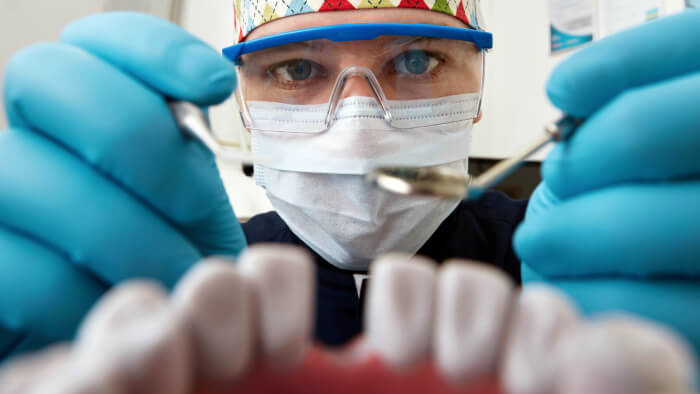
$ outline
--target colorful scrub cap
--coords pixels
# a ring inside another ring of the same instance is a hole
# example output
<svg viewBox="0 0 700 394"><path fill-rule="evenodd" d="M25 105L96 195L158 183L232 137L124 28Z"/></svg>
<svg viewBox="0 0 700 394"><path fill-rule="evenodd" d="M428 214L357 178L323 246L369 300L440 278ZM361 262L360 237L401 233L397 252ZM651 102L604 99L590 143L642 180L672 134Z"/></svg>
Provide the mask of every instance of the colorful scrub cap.
<svg viewBox="0 0 700 394"><path fill-rule="evenodd" d="M234 0L234 23L236 43L242 42L252 30L263 24L282 17L308 13L342 10L389 8L407 8L422 9L440 12L454 16L472 28L479 30L483 23L480 11L480 0Z"/></svg>

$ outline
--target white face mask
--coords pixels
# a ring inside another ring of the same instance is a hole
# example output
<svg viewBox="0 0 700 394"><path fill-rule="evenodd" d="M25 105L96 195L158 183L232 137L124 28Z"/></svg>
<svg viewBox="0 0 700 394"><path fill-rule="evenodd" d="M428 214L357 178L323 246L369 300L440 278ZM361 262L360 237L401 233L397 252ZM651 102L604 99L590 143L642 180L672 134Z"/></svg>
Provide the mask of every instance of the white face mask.
<svg viewBox="0 0 700 394"><path fill-rule="evenodd" d="M394 129L386 123L374 98L354 97L343 100L339 105L335 120L330 129L318 134L252 131L252 153L277 158L274 163L255 167L256 182L265 188L272 205L294 234L330 263L342 269L365 270L376 256L390 252L416 253L455 208L459 202L397 195L380 190L366 183L363 175L379 166L425 166L448 165L467 174L466 162L471 138L473 120L453 121L461 116L454 113L455 105L474 112L479 100L479 94L467 94L438 99L412 100L400 109L400 102L392 102L392 114L395 120L405 119L417 126L409 129ZM248 106L252 119L291 119L289 129L304 130L304 115L319 110L319 106L295 106L275 103L249 102ZM445 118L443 124L435 125L435 117ZM421 119L429 119L432 126L421 125Z"/></svg>

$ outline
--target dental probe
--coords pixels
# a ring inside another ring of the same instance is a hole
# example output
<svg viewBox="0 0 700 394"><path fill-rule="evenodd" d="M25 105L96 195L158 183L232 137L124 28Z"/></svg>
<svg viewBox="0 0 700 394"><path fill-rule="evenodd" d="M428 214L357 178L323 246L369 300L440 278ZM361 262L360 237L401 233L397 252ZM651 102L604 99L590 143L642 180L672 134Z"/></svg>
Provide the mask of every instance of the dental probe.
<svg viewBox="0 0 700 394"><path fill-rule="evenodd" d="M569 137L583 121L569 115L564 115L561 119L549 124L544 128L545 134L536 140L533 144L513 157L503 160L478 177L474 178L446 166L422 167L390 167L378 168L367 174L366 181L391 192L406 195L418 195L436 197L448 199L477 199L484 192L501 181L523 164L525 160L550 143L560 141Z"/></svg>
<svg viewBox="0 0 700 394"><path fill-rule="evenodd" d="M192 103L184 101L170 101L168 105L179 127L184 133L197 139L218 158L229 161L238 162L245 164L260 164L267 159L239 149L226 147L215 137L211 129L209 122L201 108Z"/></svg>

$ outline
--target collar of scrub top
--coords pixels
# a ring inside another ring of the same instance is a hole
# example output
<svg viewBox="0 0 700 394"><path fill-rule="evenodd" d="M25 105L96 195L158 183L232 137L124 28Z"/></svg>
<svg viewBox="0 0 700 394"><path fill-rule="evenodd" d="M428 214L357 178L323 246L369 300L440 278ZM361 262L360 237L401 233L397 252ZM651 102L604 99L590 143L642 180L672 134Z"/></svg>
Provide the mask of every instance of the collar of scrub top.
<svg viewBox="0 0 700 394"><path fill-rule="evenodd" d="M242 55L260 50L287 44L318 39L326 39L336 42L368 40L372 40L380 36L391 35L442 38L473 42L481 50L487 50L492 48L493 42L492 34L484 31L471 29L425 24L399 23L359 23L357 24L347 24L323 26L297 30L277 34L243 42L223 49L222 52L225 57L238 64Z"/></svg>

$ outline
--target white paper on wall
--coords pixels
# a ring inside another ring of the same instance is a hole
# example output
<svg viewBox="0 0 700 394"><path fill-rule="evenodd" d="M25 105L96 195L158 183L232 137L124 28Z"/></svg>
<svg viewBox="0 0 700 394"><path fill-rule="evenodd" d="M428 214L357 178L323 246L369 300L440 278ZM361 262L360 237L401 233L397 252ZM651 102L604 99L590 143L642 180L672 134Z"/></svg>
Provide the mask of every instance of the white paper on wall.
<svg viewBox="0 0 700 394"><path fill-rule="evenodd" d="M140 0L103 0L103 8L105 11L128 10L134 10L148 13L167 19L174 20L177 15L177 8L179 5L179 0L150 0L146 1Z"/></svg>
<svg viewBox="0 0 700 394"><path fill-rule="evenodd" d="M601 38L655 19L665 15L665 5L664 0L598 0L598 16L599 34Z"/></svg>

